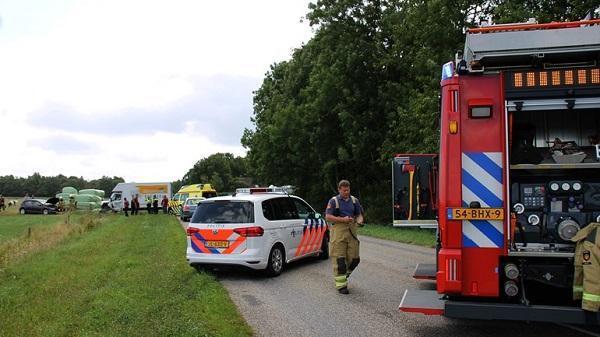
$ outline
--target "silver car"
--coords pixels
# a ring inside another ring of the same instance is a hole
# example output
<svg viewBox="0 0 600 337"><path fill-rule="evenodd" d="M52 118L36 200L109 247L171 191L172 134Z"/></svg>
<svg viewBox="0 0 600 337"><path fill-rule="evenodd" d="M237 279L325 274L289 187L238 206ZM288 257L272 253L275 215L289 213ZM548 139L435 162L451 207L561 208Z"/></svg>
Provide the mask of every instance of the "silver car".
<svg viewBox="0 0 600 337"><path fill-rule="evenodd" d="M201 197L190 197L184 203L181 211L180 218L183 221L189 221L193 215L196 209L199 202L206 199L207 198Z"/></svg>

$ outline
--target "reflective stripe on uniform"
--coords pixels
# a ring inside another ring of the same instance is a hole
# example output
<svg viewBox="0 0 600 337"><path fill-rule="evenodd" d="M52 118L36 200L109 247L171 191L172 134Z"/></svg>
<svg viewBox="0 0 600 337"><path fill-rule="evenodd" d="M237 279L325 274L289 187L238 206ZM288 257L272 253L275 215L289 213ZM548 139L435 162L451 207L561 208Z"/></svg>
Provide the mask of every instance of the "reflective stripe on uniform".
<svg viewBox="0 0 600 337"><path fill-rule="evenodd" d="M596 302L600 302L600 295L597 295L583 292L583 300L587 301Z"/></svg>
<svg viewBox="0 0 600 337"><path fill-rule="evenodd" d="M338 289L346 287L348 282L347 283L347 279L346 275L341 275L339 276L335 276L335 287Z"/></svg>
<svg viewBox="0 0 600 337"><path fill-rule="evenodd" d="M573 286L573 293L582 293L583 291L583 287L581 286Z"/></svg>

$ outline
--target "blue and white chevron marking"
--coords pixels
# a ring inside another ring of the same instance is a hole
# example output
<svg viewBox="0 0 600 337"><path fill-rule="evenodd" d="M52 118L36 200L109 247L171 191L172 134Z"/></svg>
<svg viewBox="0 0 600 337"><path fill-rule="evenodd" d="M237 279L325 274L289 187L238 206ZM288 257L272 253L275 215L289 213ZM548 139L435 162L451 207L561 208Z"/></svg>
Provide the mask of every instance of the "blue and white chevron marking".
<svg viewBox="0 0 600 337"><path fill-rule="evenodd" d="M464 152L462 155L462 201L463 207L469 207L469 203L473 201L478 201L482 207L498 208L503 207L503 183L502 152ZM496 248L502 248L504 245L504 234L503 221L473 220L463 220L462 228L463 238L463 247Z"/></svg>

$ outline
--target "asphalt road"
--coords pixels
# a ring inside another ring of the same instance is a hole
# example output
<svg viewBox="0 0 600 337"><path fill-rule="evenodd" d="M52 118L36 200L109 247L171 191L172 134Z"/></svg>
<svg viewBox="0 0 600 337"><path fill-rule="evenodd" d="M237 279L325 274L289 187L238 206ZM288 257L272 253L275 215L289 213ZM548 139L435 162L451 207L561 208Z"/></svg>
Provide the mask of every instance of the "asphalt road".
<svg viewBox="0 0 600 337"><path fill-rule="evenodd" d="M433 250L362 236L361 241L361 263L350 279L350 295L339 295L333 287L331 260L323 261L313 259L293 264L278 278L265 278L259 273L235 270L216 272L216 276L228 290L232 298L247 321L254 329L257 336L271 337L296 336L300 337L323 336L347 337L390 336L544 336L589 336L576 331L551 324L495 321L455 320L442 317L403 313L397 309L405 288L426 288L434 285L430 282L424 284L411 278L416 263L433 263Z"/></svg>

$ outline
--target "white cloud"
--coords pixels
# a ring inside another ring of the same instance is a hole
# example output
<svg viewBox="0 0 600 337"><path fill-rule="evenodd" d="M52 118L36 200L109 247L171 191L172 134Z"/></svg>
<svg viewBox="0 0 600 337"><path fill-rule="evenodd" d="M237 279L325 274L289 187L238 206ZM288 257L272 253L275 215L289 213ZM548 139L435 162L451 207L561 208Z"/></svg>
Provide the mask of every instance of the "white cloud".
<svg viewBox="0 0 600 337"><path fill-rule="evenodd" d="M242 146L225 146L193 130L212 127L199 121L186 121L190 126L177 134L158 130L142 135L128 134L105 136L52 129L30 123L33 113L51 104L59 104L89 118L116 120L130 109L164 113L179 103L207 93L198 92L194 79L226 75L243 78L255 78L257 84L273 62L289 58L292 49L311 38L311 31L307 24L298 22L307 10L308 1L242 1L204 1L188 0L154 1L123 0L101 1L54 1L35 5L36 12L27 1L8 1L1 12L0 47L2 58L0 65L0 130L3 139L17 139L10 147L8 159L0 164L0 174L26 175L37 171L43 174L63 173L93 177L100 175L122 175L128 180L177 180L199 158L221 150L243 154ZM27 140L33 135L40 137L59 137L63 135L100 144L92 153L57 153L33 146ZM252 110L251 102L244 99L248 105L245 119L249 120ZM213 82L204 85L217 87L226 83ZM149 144L156 144L153 151L145 151ZM186 149L182 144L197 144ZM242 130L229 130L239 135ZM227 97L222 97L224 107Z"/></svg>

